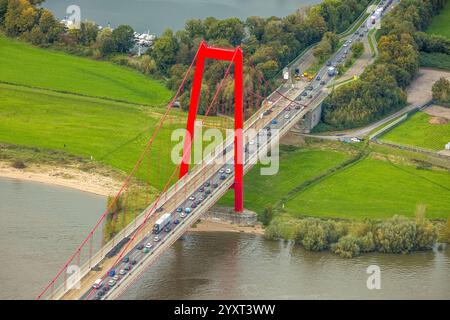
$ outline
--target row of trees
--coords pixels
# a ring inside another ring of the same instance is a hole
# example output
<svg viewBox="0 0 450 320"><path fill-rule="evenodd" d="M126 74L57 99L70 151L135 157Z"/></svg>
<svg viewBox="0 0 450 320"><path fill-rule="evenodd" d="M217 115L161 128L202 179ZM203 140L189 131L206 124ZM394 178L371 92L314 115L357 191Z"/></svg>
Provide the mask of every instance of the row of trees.
<svg viewBox="0 0 450 320"><path fill-rule="evenodd" d="M89 22L82 22L80 29L66 29L54 16L49 10L36 6L45 0L0 0L0 27L9 37L19 37L36 45L46 46L53 45L73 51L86 51L91 55L98 57L103 57L115 53L127 53L133 45L133 38L134 30L129 26L123 25L113 30L106 28L100 31L96 24Z"/></svg>
<svg viewBox="0 0 450 320"><path fill-rule="evenodd" d="M250 92L254 92L262 96L269 92L266 81L272 78L286 65L291 61L307 47L322 40L320 45L321 51L318 55L324 56L336 49L339 41L336 33L345 30L361 13L371 0L326 0L320 4L302 9L284 18L272 17L267 18L255 17L249 17L244 21L234 18L220 20L210 17L203 20L193 19L186 21L185 28L175 33L168 28L156 41L149 54L154 59L158 75L169 79L168 84L169 88L176 89L180 82L181 77L188 68L200 43L204 39L211 45L223 47L234 47L241 44L245 54L245 94L247 106L256 106L261 100L253 99ZM205 110L228 64L221 62L210 62L206 68L202 96L204 100L200 102L200 111ZM219 96L217 102L212 109L212 113L225 112L233 112L232 99L232 90L224 90ZM225 84L224 88L232 88L231 75ZM181 101L187 101L189 97L189 92L184 92ZM223 109L222 105L232 105Z"/></svg>
<svg viewBox="0 0 450 320"><path fill-rule="evenodd" d="M377 119L405 105L406 97L404 90L410 83L418 71L419 65L419 48L446 48L446 45L439 41L434 37L429 37L419 31L424 30L429 24L433 16L441 10L446 1L440 0L410 0L401 2L385 17L380 31L381 37L378 44L379 56L374 65L366 69L359 79L334 91L324 102L323 122L337 129L351 128L364 125Z"/></svg>
<svg viewBox="0 0 450 320"><path fill-rule="evenodd" d="M346 29L363 11L371 0L325 0L320 4L302 9L284 18L274 17L265 18L257 17L249 17L244 21L234 18L220 20L210 17L203 20L193 19L186 22L185 28L175 33L169 28L157 39L148 54L141 58L117 57L117 54L127 53L133 44L133 29L128 26L120 26L114 30L106 29L101 30L93 23L83 22L80 29L65 29L48 10L35 6L44 0L0 0L0 26L6 34L12 37L20 37L38 45L59 48L69 52L96 58L106 58L136 68L147 74L167 79L168 88L176 89L189 66L201 41L205 40L211 45L223 47L234 47L241 44L245 54L245 103L250 110L260 104L261 100L255 98L252 92L264 97L270 90L270 85L266 80L271 79L286 65L307 47L322 40L316 53L320 56L328 55L336 49L339 40L336 34ZM211 61L206 68L200 104L200 112L204 111L211 100L228 64L223 62ZM233 113L233 81L230 76L212 109L212 113ZM189 98L189 89L181 95L182 106L186 106ZM192 75L188 80L187 87L192 79Z"/></svg>
<svg viewBox="0 0 450 320"><path fill-rule="evenodd" d="M399 253L409 253L415 251L431 249L438 239L439 233L438 227L422 216L418 215L415 220L401 216L397 216L381 221L372 220L360 221L343 221L325 220L314 218L293 219L275 218L266 230L266 236L270 239L283 239L294 240L308 250L313 251L330 250L344 258L352 258L366 252Z"/></svg>

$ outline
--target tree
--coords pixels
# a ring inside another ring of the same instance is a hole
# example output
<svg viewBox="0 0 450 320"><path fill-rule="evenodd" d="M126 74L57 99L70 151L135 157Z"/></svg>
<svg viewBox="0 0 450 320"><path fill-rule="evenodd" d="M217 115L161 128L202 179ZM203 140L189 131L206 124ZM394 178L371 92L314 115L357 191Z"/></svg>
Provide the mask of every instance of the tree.
<svg viewBox="0 0 450 320"><path fill-rule="evenodd" d="M318 58L320 61L324 61L326 59L336 50L339 43L339 38L335 33L327 32L326 32L317 47L314 51L314 56Z"/></svg>
<svg viewBox="0 0 450 320"><path fill-rule="evenodd" d="M126 53L133 47L134 43L134 31L132 27L128 25L120 25L120 26L113 30L112 35L111 33L111 38L115 51L122 53Z"/></svg>
<svg viewBox="0 0 450 320"><path fill-rule="evenodd" d="M48 44L53 43L59 40L60 36L63 31L62 25L55 19L53 15L49 10L45 9L41 9L40 12L39 21L26 36L30 42L37 45Z"/></svg>
<svg viewBox="0 0 450 320"><path fill-rule="evenodd" d="M151 51L151 55L155 61L158 69L162 74L167 75L171 66L176 63L176 59L178 48L179 48L177 40L174 36L171 29L167 29L155 42L153 46Z"/></svg>
<svg viewBox="0 0 450 320"><path fill-rule="evenodd" d="M450 105L450 81L443 77L442 77L434 83L432 89L433 99L440 103L447 105Z"/></svg>
<svg viewBox="0 0 450 320"><path fill-rule="evenodd" d="M273 60L269 60L269 61L262 63L258 64L257 67L263 74L265 79L269 79L268 80L274 77L278 71L279 67L277 62Z"/></svg>
<svg viewBox="0 0 450 320"><path fill-rule="evenodd" d="M6 15L8 4L8 0L0 0L0 26L3 25L5 15Z"/></svg>
<svg viewBox="0 0 450 320"><path fill-rule="evenodd" d="M114 52L115 48L114 43L112 39L112 32L110 28L105 28L98 34L94 48L98 51L98 55L101 57L108 55Z"/></svg>
<svg viewBox="0 0 450 320"><path fill-rule="evenodd" d="M28 1L24 0L9 0L6 14L4 18L4 25L5 31L7 35L15 37L27 31L31 31L31 30L35 25L37 21L38 17L38 12Z"/></svg>
<svg viewBox="0 0 450 320"><path fill-rule="evenodd" d="M364 50L364 44L361 42L356 42L352 44L351 49L352 53L354 58L358 58L363 54Z"/></svg>
<svg viewBox="0 0 450 320"><path fill-rule="evenodd" d="M78 33L78 41L81 45L88 46L92 44L96 41L99 31L98 27L95 23L91 22L82 22L80 25L80 29Z"/></svg>

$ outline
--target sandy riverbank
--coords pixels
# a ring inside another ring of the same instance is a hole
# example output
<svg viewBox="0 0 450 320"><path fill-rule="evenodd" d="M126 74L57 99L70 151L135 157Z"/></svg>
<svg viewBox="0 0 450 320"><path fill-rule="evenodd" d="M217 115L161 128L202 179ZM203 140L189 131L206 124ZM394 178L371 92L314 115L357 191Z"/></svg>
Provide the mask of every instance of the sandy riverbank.
<svg viewBox="0 0 450 320"><path fill-rule="evenodd" d="M112 178L98 174L90 173L79 170L75 168L68 168L56 167L45 165L40 165L30 166L24 169L15 169L8 163L0 162L0 177L30 181L53 185L70 188L103 196L108 196L116 193L121 187L120 183Z"/></svg>
<svg viewBox="0 0 450 320"><path fill-rule="evenodd" d="M113 178L98 174L89 173L73 168L68 168L56 167L45 165L38 165L30 166L24 169L18 169L14 168L8 163L0 162L0 177L41 183L69 188L104 196L108 196L116 193L120 189L121 184ZM226 222L207 220L203 220L189 231L198 232L243 232L253 234L264 235L264 231L260 226L252 227L244 227L231 224Z"/></svg>
<svg viewBox="0 0 450 320"><path fill-rule="evenodd" d="M201 220L196 226L189 229L189 231L194 232L236 232L234 233L240 232L259 235L264 235L264 230L261 226L249 227L240 226L225 222L220 221L206 220Z"/></svg>

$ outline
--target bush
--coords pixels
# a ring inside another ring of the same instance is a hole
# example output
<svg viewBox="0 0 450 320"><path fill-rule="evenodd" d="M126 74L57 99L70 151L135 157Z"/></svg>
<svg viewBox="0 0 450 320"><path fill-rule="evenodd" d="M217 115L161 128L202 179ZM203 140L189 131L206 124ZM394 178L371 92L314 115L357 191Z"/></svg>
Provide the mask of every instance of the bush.
<svg viewBox="0 0 450 320"><path fill-rule="evenodd" d="M431 249L436 242L438 238L438 231L436 227L432 223L428 221L422 221L424 222L417 223L416 230L415 250L427 250Z"/></svg>
<svg viewBox="0 0 450 320"><path fill-rule="evenodd" d="M296 219L288 219L278 218L273 220L270 224L265 230L265 234L266 238L273 240L280 239L291 240L295 240L298 233L300 222Z"/></svg>
<svg viewBox="0 0 450 320"><path fill-rule="evenodd" d="M12 162L11 166L14 168L18 169L22 169L26 168L26 167L25 163L21 160L16 160Z"/></svg>
<svg viewBox="0 0 450 320"><path fill-rule="evenodd" d="M307 250L320 251L328 249L332 243L336 242L346 231L342 224L339 224L333 221L325 221L313 218L307 218L302 220L301 221L299 231L297 235L296 240L300 242Z"/></svg>
<svg viewBox="0 0 450 320"><path fill-rule="evenodd" d="M272 220L273 218L274 211L273 207L270 206L265 208L261 216L260 215L260 220L263 224L264 226L268 226Z"/></svg>
<svg viewBox="0 0 450 320"><path fill-rule="evenodd" d="M401 216L394 216L394 217L381 223L378 228L375 234L375 241L378 251L386 253L410 253L415 247L416 226L413 221Z"/></svg>
<svg viewBox="0 0 450 320"><path fill-rule="evenodd" d="M361 240L357 237L353 235L347 235L341 238L340 238L338 242L333 246L332 251L337 254L343 258L352 258L360 255L361 251Z"/></svg>

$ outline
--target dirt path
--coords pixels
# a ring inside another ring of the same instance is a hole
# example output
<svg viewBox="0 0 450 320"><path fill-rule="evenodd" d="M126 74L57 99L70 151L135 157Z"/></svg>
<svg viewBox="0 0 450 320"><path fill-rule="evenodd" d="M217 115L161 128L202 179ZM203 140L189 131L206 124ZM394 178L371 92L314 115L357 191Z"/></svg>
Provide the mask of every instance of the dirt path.
<svg viewBox="0 0 450 320"><path fill-rule="evenodd" d="M408 103L413 104L417 104L421 103L426 102L432 99L432 86L438 79L442 77L446 78L450 80L450 71L440 70L438 69L420 68L418 74L416 77L408 88L407 91L408 99Z"/></svg>
<svg viewBox="0 0 450 320"><path fill-rule="evenodd" d="M450 108L448 108L436 105L431 105L431 106L425 109L424 112L431 116L440 118L444 118L450 120Z"/></svg>

